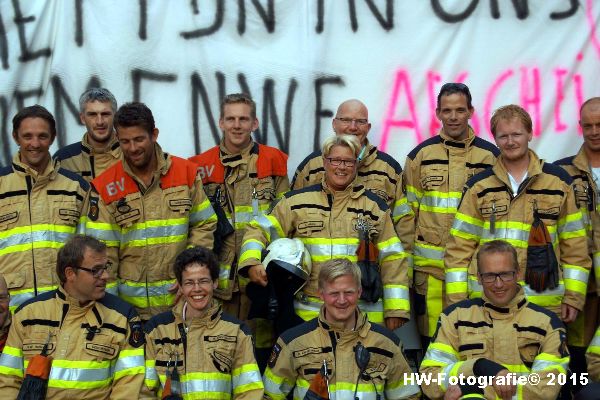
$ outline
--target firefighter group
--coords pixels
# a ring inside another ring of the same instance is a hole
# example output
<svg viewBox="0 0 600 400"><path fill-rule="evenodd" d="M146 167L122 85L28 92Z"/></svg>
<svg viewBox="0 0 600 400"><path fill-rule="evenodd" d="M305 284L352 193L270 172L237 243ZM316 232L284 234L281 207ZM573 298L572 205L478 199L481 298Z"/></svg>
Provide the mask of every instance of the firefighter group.
<svg viewBox="0 0 600 400"><path fill-rule="evenodd" d="M445 83L438 92L436 114L443 128L410 151L404 165L369 142L370 125L367 106L355 98L341 102L332 121L333 134L301 162L289 183L286 153L253 140L252 133L259 127L255 102L246 94L230 94L221 99L219 125L223 137L218 145L187 160L163 151L151 109L136 101L119 106L107 88L89 88L79 99L80 120L86 129L81 141L62 147L52 156L49 150L56 137L55 118L40 104L23 108L12 118L12 136L19 150L0 172L0 399L307 399L557 399L600 399L600 97L590 98L581 105L579 124L583 139L579 153L548 162L530 148L533 129L531 117L520 105L505 105L494 111L490 124L495 144L476 136L469 123L474 111L470 90L464 83ZM403 345L412 333L421 348L407 359ZM438 378L419 385L414 374Z"/></svg>

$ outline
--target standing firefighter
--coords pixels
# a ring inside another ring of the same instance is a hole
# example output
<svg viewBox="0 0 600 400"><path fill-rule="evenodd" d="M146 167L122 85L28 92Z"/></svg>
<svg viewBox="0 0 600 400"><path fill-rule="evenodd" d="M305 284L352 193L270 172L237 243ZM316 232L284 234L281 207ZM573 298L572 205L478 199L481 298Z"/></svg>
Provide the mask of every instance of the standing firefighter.
<svg viewBox="0 0 600 400"><path fill-rule="evenodd" d="M480 244L495 239L504 239L517 249L519 267L518 278L529 301L555 312L566 323L573 322L579 311L583 310L591 261L589 257L586 234L581 213L576 204L571 177L561 168L543 161L527 146L532 137L532 120L525 110L514 104L497 109L491 119L491 129L501 154L495 166L473 177L467 182L462 200L453 225L445 256L446 276L446 285L461 290L447 290L448 299L451 304L470 297L481 297L481 287L477 280L475 256Z"/></svg>
<svg viewBox="0 0 600 400"><path fill-rule="evenodd" d="M438 94L436 114L443 127L439 134L423 142L409 153L404 170L408 201L414 210L416 230L414 238L414 274L415 308L419 330L422 336L425 348L434 332L436 323L443 306L445 273L443 263L444 252L464 184L468 178L494 164L498 152L497 148L488 142L475 136L473 130L469 125L469 120L474 112L471 95L467 86L461 83L445 83Z"/></svg>
<svg viewBox="0 0 600 400"><path fill-rule="evenodd" d="M247 279L240 277L237 273L237 266L244 232L249 222L254 218L268 214L275 203L289 188L289 181L287 175L287 155L278 149L255 142L252 138L252 132L258 128L259 122L256 116L256 103L246 94L231 94L224 97L221 103L219 126L224 134L220 144L199 155L189 158L197 165L206 192L217 212L221 210L224 214L220 218L215 237L215 249L221 265L219 284L214 296L223 301L224 310L243 321L248 320L249 302L246 292ZM250 323L255 330L257 356L262 368L274 341L271 324L263 319L253 319Z"/></svg>
<svg viewBox="0 0 600 400"><path fill-rule="evenodd" d="M144 336L140 319L132 306L113 295L105 292L110 266L104 243L90 237L77 235L65 244L58 254L56 272L62 284L58 289L43 294L23 304L15 313L6 345L0 360L0 391L3 399L28 399L48 399L59 400L82 399L137 399L144 380Z"/></svg>
<svg viewBox="0 0 600 400"><path fill-rule="evenodd" d="M86 219L86 232L106 243L111 260L117 268L119 296L136 307L142 319L147 320L153 315L171 309L175 296L169 291L175 282L172 267L176 255L188 246L203 245L211 248L213 244L213 234L217 218L205 193L195 165L191 162L163 152L157 141L159 131L156 127L151 110L142 103L127 103L120 107L115 116L115 126L122 151L122 159L92 181L92 185L96 192L92 195L91 206Z"/></svg>

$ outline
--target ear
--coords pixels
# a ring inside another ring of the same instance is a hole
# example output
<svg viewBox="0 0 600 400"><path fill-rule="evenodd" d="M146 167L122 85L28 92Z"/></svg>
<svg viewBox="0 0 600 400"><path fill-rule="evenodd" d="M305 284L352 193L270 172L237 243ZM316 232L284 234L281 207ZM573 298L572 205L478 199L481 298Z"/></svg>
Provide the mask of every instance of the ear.
<svg viewBox="0 0 600 400"><path fill-rule="evenodd" d="M471 118L474 112L474 107L470 107L472 108L468 108L468 110L469 114L468 119L472 119Z"/></svg>
<svg viewBox="0 0 600 400"><path fill-rule="evenodd" d="M219 279L213 281L213 290L216 290L218 287L218 280Z"/></svg>
<svg viewBox="0 0 600 400"><path fill-rule="evenodd" d="M159 129L158 128L154 128L151 134L151 139L153 143L156 143L159 133Z"/></svg>
<svg viewBox="0 0 600 400"><path fill-rule="evenodd" d="M69 266L65 268L65 275L66 281L72 281L76 276L76 269Z"/></svg>
<svg viewBox="0 0 600 400"><path fill-rule="evenodd" d="M254 131L258 129L259 125L259 120L256 118L255 118L252 125L252 131Z"/></svg>
<svg viewBox="0 0 600 400"><path fill-rule="evenodd" d="M360 285L358 285L358 296L359 300L362 294L362 286Z"/></svg>
<svg viewBox="0 0 600 400"><path fill-rule="evenodd" d="M222 117L220 118L219 119L219 128L222 130L220 131L224 131L224 121Z"/></svg>
<svg viewBox="0 0 600 400"><path fill-rule="evenodd" d="M324 301L324 298L323 289L318 289L318 295L321 301Z"/></svg>
<svg viewBox="0 0 600 400"><path fill-rule="evenodd" d="M13 129L12 136L16 144L18 145L18 135L17 131L14 131Z"/></svg>
<svg viewBox="0 0 600 400"><path fill-rule="evenodd" d="M84 125L85 125L84 114L82 113L79 114L80 120L80 122Z"/></svg>
<svg viewBox="0 0 600 400"><path fill-rule="evenodd" d="M441 121L441 110L438 108L437 107L435 111L437 119Z"/></svg>

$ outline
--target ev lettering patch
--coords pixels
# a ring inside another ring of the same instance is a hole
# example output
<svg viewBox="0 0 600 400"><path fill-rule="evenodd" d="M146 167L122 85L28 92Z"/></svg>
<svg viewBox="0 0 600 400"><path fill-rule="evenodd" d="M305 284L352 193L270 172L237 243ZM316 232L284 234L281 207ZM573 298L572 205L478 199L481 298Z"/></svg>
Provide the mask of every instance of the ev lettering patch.
<svg viewBox="0 0 600 400"><path fill-rule="evenodd" d="M0 216L0 223L3 223L11 221L17 218L18 217L18 213L19 212L16 211Z"/></svg>
<svg viewBox="0 0 600 400"><path fill-rule="evenodd" d="M209 342L225 341L228 342L234 343L238 342L236 336L221 335L217 335L215 336L204 336L204 341Z"/></svg>
<svg viewBox="0 0 600 400"><path fill-rule="evenodd" d="M96 343L85 342L85 348L88 350L94 351L109 355L110 356L114 356L116 353L116 349L110 346Z"/></svg>
<svg viewBox="0 0 600 400"><path fill-rule="evenodd" d="M275 344L273 348L270 356L268 361L268 365L271 369L272 368L274 367L276 363L278 358L281 351L281 348L279 344Z"/></svg>

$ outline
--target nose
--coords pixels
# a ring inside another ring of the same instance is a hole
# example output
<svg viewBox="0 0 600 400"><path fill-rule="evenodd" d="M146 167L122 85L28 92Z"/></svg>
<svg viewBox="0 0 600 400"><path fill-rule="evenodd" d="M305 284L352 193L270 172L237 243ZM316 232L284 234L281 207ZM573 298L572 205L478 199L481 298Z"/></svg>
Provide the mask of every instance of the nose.
<svg viewBox="0 0 600 400"><path fill-rule="evenodd" d="M494 282L494 286L497 288L501 288L503 286L503 282L499 276L496 276Z"/></svg>

